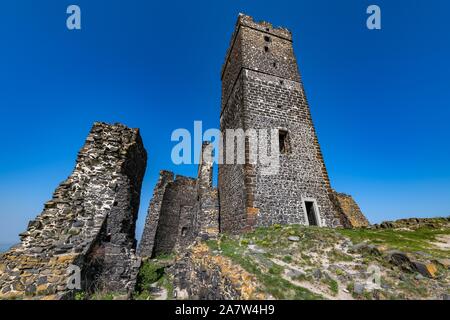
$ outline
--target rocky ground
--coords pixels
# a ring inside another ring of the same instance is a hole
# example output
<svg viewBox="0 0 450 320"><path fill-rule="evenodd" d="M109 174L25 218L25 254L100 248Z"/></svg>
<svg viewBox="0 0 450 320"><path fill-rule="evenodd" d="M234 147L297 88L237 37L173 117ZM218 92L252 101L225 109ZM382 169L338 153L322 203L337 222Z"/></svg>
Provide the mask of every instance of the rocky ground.
<svg viewBox="0 0 450 320"><path fill-rule="evenodd" d="M250 233L239 236L222 235L220 239L197 243L190 248L190 256L205 273L210 268L220 271L220 277L233 285L237 294L236 298L259 299L450 299L450 218L438 219L412 219L389 222L362 229L335 229L308 227L295 225L285 226L276 225L268 228L260 228ZM140 273L140 286L135 295L135 299L196 298L185 291L183 295L172 283L174 279L170 271L182 256L171 255L147 261Z"/></svg>

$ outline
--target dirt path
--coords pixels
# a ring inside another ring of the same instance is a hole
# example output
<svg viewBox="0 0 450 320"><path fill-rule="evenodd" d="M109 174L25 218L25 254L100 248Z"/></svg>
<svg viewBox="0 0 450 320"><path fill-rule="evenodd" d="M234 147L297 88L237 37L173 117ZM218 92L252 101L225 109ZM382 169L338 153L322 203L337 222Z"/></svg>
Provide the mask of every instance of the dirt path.
<svg viewBox="0 0 450 320"><path fill-rule="evenodd" d="M450 235L441 235L436 237L437 242L432 242L433 245L441 250L450 250Z"/></svg>
<svg viewBox="0 0 450 320"><path fill-rule="evenodd" d="M328 292L328 288L323 284L314 284L307 281L298 281L293 279L286 274L283 274L282 277L286 280L297 286L303 287L316 294L318 294L329 300L354 300L353 296L349 293L345 292L341 289L343 285L338 279L334 279L338 283L339 287L338 293L336 295L332 295ZM304 271L297 267L280 260L276 259L270 259L275 263L289 269L296 271L300 273L304 273Z"/></svg>

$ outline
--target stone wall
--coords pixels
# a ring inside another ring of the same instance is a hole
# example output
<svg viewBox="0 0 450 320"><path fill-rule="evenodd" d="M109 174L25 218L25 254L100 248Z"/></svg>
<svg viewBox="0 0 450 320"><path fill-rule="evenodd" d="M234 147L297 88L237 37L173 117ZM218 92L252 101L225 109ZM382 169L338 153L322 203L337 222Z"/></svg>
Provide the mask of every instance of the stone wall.
<svg viewBox="0 0 450 320"><path fill-rule="evenodd" d="M146 165L146 153L138 130L128 128L122 125L110 125L102 123L95 123L78 155L75 168L69 178L57 187L51 200L45 204L43 212L29 223L27 231L21 234L21 243L2 255L0 259L0 297L31 297L55 299L68 298L74 293L66 287L71 273L68 267L77 266L81 271L81 289L86 291L103 290L130 293L134 288L135 277L139 267L139 260L135 254L135 226L139 205L141 185Z"/></svg>
<svg viewBox="0 0 450 320"><path fill-rule="evenodd" d="M278 174L270 175L263 175L261 165L248 163L244 165L230 164L219 165L220 221L222 231L235 233L250 230L257 226L267 226L275 223L288 224L297 223L308 224L304 207L305 199L316 201L319 212L319 225L332 227L341 225L338 212L332 202L332 192L327 172L318 141L292 46L292 38L290 32L283 28L275 28L267 22L255 23L251 17L240 15L235 29L222 72L222 107L220 125L226 142L226 129L274 129L287 131L288 150L280 155L280 170ZM224 159L226 159L226 151L224 147Z"/></svg>
<svg viewBox="0 0 450 320"><path fill-rule="evenodd" d="M196 186L196 180L192 178L181 176L176 176L175 180L167 185L161 208L160 217L157 227L153 251L152 256L169 253L173 250L178 240L180 235L178 231L182 232L185 237L191 232L190 223L182 225L186 229L179 230L180 221L185 222L193 221L194 217L194 211L191 209L195 207L197 199Z"/></svg>
<svg viewBox="0 0 450 320"><path fill-rule="evenodd" d="M204 240L217 237L219 231L219 205L218 190L214 188L212 183L213 179L213 159L212 155L213 149L213 145L208 142L204 142L202 148L198 173L197 184L197 193L198 205L196 222L197 228L195 231L197 236Z"/></svg>
<svg viewBox="0 0 450 320"><path fill-rule="evenodd" d="M207 142L203 144L197 179L177 175L175 180L173 172L161 171L159 180L155 188L148 212L139 251L141 257L153 257L171 252L175 250L183 249L190 245L198 237L205 239L216 237L219 231L218 222L219 213L217 189L212 187L212 171L213 167L212 156L212 145Z"/></svg>
<svg viewBox="0 0 450 320"><path fill-rule="evenodd" d="M360 209L358 205L351 196L343 193L335 193L336 199L342 215L346 221L342 224L347 227L352 228L365 227L369 226L369 222Z"/></svg>
<svg viewBox="0 0 450 320"><path fill-rule="evenodd" d="M189 249L180 253L175 264L170 269L168 272L173 277L174 293L174 298L178 299L209 300L233 300L266 299L269 297L258 291L258 283L254 275L248 273L243 268L224 257L213 252L203 243L195 243Z"/></svg>
<svg viewBox="0 0 450 320"><path fill-rule="evenodd" d="M154 189L153 196L150 202L142 236L141 239L138 252L140 256L145 257L151 257L153 252L155 237L161 213L163 200L166 190L168 184L174 181L174 176L173 172L161 170L160 173L159 179Z"/></svg>

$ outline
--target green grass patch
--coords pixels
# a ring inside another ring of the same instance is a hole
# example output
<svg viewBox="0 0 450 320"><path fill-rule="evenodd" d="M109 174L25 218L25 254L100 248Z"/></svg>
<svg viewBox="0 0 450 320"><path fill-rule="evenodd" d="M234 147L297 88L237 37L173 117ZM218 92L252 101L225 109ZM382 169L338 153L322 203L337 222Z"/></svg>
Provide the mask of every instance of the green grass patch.
<svg viewBox="0 0 450 320"><path fill-rule="evenodd" d="M327 254L330 261L334 262L339 261L343 261L348 262L353 261L353 257L341 251L335 249L331 249Z"/></svg>
<svg viewBox="0 0 450 320"><path fill-rule="evenodd" d="M278 299L314 300L323 299L323 297L312 292L304 288L297 286L282 278L281 274L284 269L280 266L276 265L272 263L272 265L266 273L253 258L245 253L245 249L239 246L239 242L223 235L220 242L220 248L225 256L231 259L234 263L238 264L248 272L255 275L258 280L263 286L262 291L270 294L274 297ZM263 231L260 229L255 231L258 236L262 235ZM272 227L271 229L279 231L283 229ZM247 237L251 237L255 235L247 234Z"/></svg>
<svg viewBox="0 0 450 320"><path fill-rule="evenodd" d="M89 300L114 300L114 294L110 292L97 292L93 294L89 297Z"/></svg>
<svg viewBox="0 0 450 320"><path fill-rule="evenodd" d="M334 296L338 294L339 290L339 286L337 281L329 277L327 277L322 280L328 287L330 291Z"/></svg>
<svg viewBox="0 0 450 320"><path fill-rule="evenodd" d="M450 235L450 229L435 229L427 227L422 227L412 231L389 229L380 229L376 230L366 229L337 229L336 231L351 239L353 243L359 243L364 241L368 241L374 244L384 244L391 248L401 250L412 252L417 251L421 251L436 257L448 257L449 252L444 250L439 250L430 243L436 241L436 237L440 235Z"/></svg>
<svg viewBox="0 0 450 320"><path fill-rule="evenodd" d="M275 264L271 266L268 271L269 271L270 274L277 275L281 275L283 273L284 269L283 267L276 264Z"/></svg>

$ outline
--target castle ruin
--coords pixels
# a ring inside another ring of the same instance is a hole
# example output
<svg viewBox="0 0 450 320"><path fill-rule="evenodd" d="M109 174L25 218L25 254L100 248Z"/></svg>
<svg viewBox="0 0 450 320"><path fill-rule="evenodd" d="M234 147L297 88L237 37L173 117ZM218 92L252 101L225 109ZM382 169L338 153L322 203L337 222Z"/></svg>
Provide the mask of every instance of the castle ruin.
<svg viewBox="0 0 450 320"><path fill-rule="evenodd" d="M274 27L268 22L254 22L251 17L240 14L236 24L221 72L222 92L220 127L224 140L227 141L227 129L277 129L280 149L280 170L278 174L264 175L260 164L249 164L249 145L245 144L246 164L218 164L218 189L212 188L212 162L205 164L202 156L197 180L181 176L175 178L172 172L162 171L151 201L139 252L143 256L152 257L169 252L178 245L184 246L200 235L204 238L216 235L218 231L229 233L240 233L252 230L256 227L277 224L298 224L333 227L349 227L364 226L368 223L351 196L336 193L331 187L293 50L291 33L287 29ZM201 155L205 155L205 146L212 146L204 143ZM226 158L226 148L222 148L223 158ZM211 155L211 150L206 154Z"/></svg>
<svg viewBox="0 0 450 320"><path fill-rule="evenodd" d="M203 142L197 178L184 177L168 171L161 171L150 204L141 241L136 255L135 227L139 206L141 186L146 166L147 156L138 129L131 129L119 124L113 125L95 123L78 155L76 166L70 177L58 187L40 215L29 223L28 230L21 235L21 243L0 256L0 297L34 296L54 299L73 298L74 291L67 286L73 267L79 268L81 275L81 290L91 292L98 290L121 292L128 295L133 291L141 257L148 258L175 251L182 251L195 241L216 238L219 233L243 233L258 227L276 224L297 224L333 227L354 227L367 226L368 222L351 196L335 192L331 187L293 50L291 33L287 29L274 27L268 22L254 22L251 17L240 14L221 71L222 89L220 128L225 138L227 129L277 129L281 164L277 175L264 175L260 164L218 164L218 188L213 187L213 150L211 142ZM175 269L184 275L190 263L186 257L185 265ZM250 153L246 142L245 151L246 161Z"/></svg>
<svg viewBox="0 0 450 320"><path fill-rule="evenodd" d="M90 292L98 290L131 293L133 289L140 263L136 253L135 227L139 207L141 186L146 166L147 156L138 129L130 129L122 125L109 125L102 123L95 123L78 155L75 168L71 175L57 187L51 200L46 203L41 214L29 223L27 231L21 234L21 243L0 256L0 297L10 297L45 296L51 299L71 298L73 291L68 288L69 280L76 270L80 271L80 287L76 288L77 284L74 277L74 289Z"/></svg>
<svg viewBox="0 0 450 320"><path fill-rule="evenodd" d="M183 247L189 244L196 238L208 239L217 236L219 229L219 215L218 190L212 186L212 171L213 167L212 156L212 145L207 142L203 143L197 179L177 175L174 179L174 173L167 171L161 171L149 208L145 226L139 249L139 255L147 257L152 257L173 251L176 246Z"/></svg>
<svg viewBox="0 0 450 320"><path fill-rule="evenodd" d="M235 28L222 70L222 97L220 121L221 132L226 136L226 129L252 129L267 128L279 130L280 172L274 175L262 175L261 166L252 164L219 166L219 182L221 225L221 230L228 232L239 232L251 230L257 226L268 226L276 223L285 224L300 224L335 227L341 225L336 211L331 200L332 192L327 172L318 141L292 45L292 34L285 28L274 28L270 23L262 22L256 24L250 16L240 15Z"/></svg>

